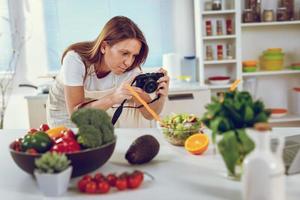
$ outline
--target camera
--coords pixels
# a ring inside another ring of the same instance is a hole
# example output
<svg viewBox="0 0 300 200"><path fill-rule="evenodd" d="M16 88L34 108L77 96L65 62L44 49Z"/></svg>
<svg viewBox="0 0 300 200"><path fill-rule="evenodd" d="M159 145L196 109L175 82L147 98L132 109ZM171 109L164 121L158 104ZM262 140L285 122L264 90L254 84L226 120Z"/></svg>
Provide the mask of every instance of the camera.
<svg viewBox="0 0 300 200"><path fill-rule="evenodd" d="M144 73L146 74L141 74L136 77L135 80L136 83L135 86L140 88L144 90L146 93L150 93L155 92L158 86L157 80L165 75L162 73Z"/></svg>

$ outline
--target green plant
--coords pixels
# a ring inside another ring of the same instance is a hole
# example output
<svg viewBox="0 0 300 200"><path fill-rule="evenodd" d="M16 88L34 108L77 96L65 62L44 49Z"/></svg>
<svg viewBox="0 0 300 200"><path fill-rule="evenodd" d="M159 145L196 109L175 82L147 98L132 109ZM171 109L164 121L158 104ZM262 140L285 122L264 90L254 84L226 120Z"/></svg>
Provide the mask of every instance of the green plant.
<svg viewBox="0 0 300 200"><path fill-rule="evenodd" d="M206 106L207 110L202 119L202 121L212 132L213 143L216 143L216 135L223 135L222 139L217 143L220 152L231 175L236 175L235 168L236 165L241 164L246 155L254 149L254 142L246 135L245 128L254 127L254 124L261 122L267 122L270 115L270 111L266 110L262 101L254 101L249 93L245 91L240 92L238 91L231 91L223 93L218 97L213 98L211 103Z"/></svg>
<svg viewBox="0 0 300 200"><path fill-rule="evenodd" d="M85 147L90 148L97 147L112 141L115 138L114 133L114 128L111 122L111 118L109 116L105 111L98 109L86 108L82 108L73 113L71 117L72 122L76 124L79 129L77 141Z"/></svg>
<svg viewBox="0 0 300 200"><path fill-rule="evenodd" d="M52 174L54 173L58 173L65 170L70 165L70 161L65 154L61 154L56 152L48 152L46 153L45 153L39 158L35 160L35 164L37 169L40 173L48 173Z"/></svg>

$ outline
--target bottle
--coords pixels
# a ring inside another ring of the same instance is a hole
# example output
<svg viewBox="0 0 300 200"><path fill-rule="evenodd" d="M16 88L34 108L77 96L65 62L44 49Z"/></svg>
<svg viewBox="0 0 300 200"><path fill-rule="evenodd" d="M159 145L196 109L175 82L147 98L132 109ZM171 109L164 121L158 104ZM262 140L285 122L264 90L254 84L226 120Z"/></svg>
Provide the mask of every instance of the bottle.
<svg viewBox="0 0 300 200"><path fill-rule="evenodd" d="M255 137L255 142L256 146L253 152L252 152L244 159L243 166L243 173L242 177L243 189L243 200L286 200L285 189L285 180L284 167L282 157L283 141L281 140L278 146L277 151L277 157L271 152L270 143L270 130L258 128L259 124L256 130L248 130L249 137Z"/></svg>
<svg viewBox="0 0 300 200"><path fill-rule="evenodd" d="M219 60L223 60L223 45L217 45L217 59Z"/></svg>

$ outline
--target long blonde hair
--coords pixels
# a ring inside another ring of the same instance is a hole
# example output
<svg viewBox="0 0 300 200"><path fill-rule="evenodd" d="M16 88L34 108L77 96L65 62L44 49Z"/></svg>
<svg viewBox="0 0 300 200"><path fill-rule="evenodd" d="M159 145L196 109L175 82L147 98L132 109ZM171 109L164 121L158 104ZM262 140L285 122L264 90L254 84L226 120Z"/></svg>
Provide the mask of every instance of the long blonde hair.
<svg viewBox="0 0 300 200"><path fill-rule="evenodd" d="M69 51L73 50L80 55L81 58L84 63L86 68L86 73L89 67L93 64L100 64L103 55L100 50L102 42L106 41L110 45L112 46L117 43L126 39L136 39L140 41L142 45L141 49L139 53L136 57L132 65L128 70L131 70L136 67L140 67L146 60L149 51L147 43L145 38L142 32L134 22L128 18L123 16L116 16L109 20L105 25L101 32L95 40L76 43L69 46L64 52L61 59L62 64L65 56Z"/></svg>

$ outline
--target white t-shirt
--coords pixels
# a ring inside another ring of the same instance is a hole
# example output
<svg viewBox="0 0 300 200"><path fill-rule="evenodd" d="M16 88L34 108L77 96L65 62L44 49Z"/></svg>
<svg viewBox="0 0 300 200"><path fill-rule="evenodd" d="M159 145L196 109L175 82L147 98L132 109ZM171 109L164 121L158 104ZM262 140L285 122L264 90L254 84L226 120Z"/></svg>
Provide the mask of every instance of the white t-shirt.
<svg viewBox="0 0 300 200"><path fill-rule="evenodd" d="M63 64L59 75L64 85L69 86L83 86L83 82L86 71L85 66L79 54L74 51L69 51L65 56L63 60ZM94 68L94 65L92 65L87 73L89 73L84 83L84 89L92 91L101 91L112 88L112 87L120 85L123 81L129 80L141 73L141 70L137 67L130 71L124 73L120 75L117 75L111 72L106 76L102 78L97 78Z"/></svg>

